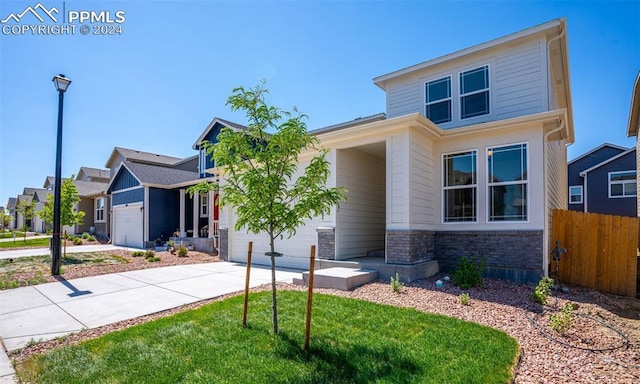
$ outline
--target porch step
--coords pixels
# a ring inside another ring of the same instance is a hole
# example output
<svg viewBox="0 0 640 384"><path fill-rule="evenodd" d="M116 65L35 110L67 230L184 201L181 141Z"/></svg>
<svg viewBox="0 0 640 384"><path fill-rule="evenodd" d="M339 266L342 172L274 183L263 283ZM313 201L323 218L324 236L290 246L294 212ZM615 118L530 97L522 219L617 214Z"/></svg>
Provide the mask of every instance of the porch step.
<svg viewBox="0 0 640 384"><path fill-rule="evenodd" d="M378 275L377 271L371 270L338 267L322 269L314 271L314 288L326 288L344 290L350 290L376 280ZM293 283L297 285L307 285L309 278L309 271L302 273L302 279L294 278Z"/></svg>

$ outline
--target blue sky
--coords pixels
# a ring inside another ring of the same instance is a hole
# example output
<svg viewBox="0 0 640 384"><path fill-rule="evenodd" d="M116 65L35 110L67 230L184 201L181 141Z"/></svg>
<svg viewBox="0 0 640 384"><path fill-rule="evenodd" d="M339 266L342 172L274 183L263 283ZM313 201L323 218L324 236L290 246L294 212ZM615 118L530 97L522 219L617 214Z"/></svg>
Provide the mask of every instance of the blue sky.
<svg viewBox="0 0 640 384"><path fill-rule="evenodd" d="M115 145L179 157L194 155L191 146L214 115L243 123L243 115L231 113L225 103L234 86L252 86L267 78L271 104L287 109L295 106L309 116L308 127L312 129L385 111L385 94L371 82L374 77L562 17L567 17L570 69L576 141L569 149L569 159L605 142L632 147L635 141L625 136L632 88L640 66L640 1L578 2L489 1L363 2L320 1L316 2L127 1L40 1L48 9L109 11L113 19L119 10L125 13L121 36L74 35L0 35L0 206L27 187L41 187L46 176L54 174L58 98L51 77L62 72L73 81L65 96L62 173L66 178L84 166L103 168ZM0 19L34 5L39 1L1 1ZM40 24L33 16L25 15L20 24Z"/></svg>

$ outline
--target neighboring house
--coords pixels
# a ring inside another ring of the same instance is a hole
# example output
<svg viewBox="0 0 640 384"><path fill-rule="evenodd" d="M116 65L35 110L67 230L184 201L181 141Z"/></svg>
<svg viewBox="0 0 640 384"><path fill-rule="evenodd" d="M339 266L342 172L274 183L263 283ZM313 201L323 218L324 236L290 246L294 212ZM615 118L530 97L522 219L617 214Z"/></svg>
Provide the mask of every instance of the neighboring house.
<svg viewBox="0 0 640 384"><path fill-rule="evenodd" d="M558 19L538 26L377 77L373 82L386 93L386 119L379 115L312 131L329 151L327 157L332 167L328 185L346 187L348 199L328 216L307 221L292 238L278 241L276 250L284 254L277 262L281 266L307 268L310 245L317 244L320 260L349 260L369 254L384 254L384 263L394 265L404 280L426 277L428 266L437 262L443 271L454 269L462 256L487 256L486 276L533 282L548 272L551 236L551 213L554 208L567 209L567 173L566 146L574 141L565 19ZM248 242L253 241L253 261L268 265L268 237L234 230L234 212L224 206L220 213L220 256L228 260L245 262Z"/></svg>
<svg viewBox="0 0 640 384"><path fill-rule="evenodd" d="M18 198L14 198L12 197L8 199L6 207L6 212L9 216L8 230L9 229L15 229L16 227L16 220L17 222L15 206Z"/></svg>
<svg viewBox="0 0 640 384"><path fill-rule="evenodd" d="M40 212L46 204L47 200L47 196L50 192L49 190L41 188L33 189L33 201L35 202L34 211L35 213L31 227L34 232L45 233L47 232L47 226L51 226L51 223L45 223L44 219L40 218Z"/></svg>
<svg viewBox="0 0 640 384"><path fill-rule="evenodd" d="M28 193L34 188L25 188L22 192L28 192L17 196L16 201L16 229L21 230L24 226L28 227L28 230L32 230L31 226L32 224L32 219L24 217L22 214L18 212L18 206L21 204L27 204L31 203L33 199L33 195Z"/></svg>
<svg viewBox="0 0 640 384"><path fill-rule="evenodd" d="M627 130L627 137L636 137L636 177L640 177L637 171L640 166L640 117L640 71L639 71L633 88ZM640 217L640 205L637 204L637 196L640 195L640 179L636 179L636 185L638 189L636 193L636 198L637 216Z"/></svg>
<svg viewBox="0 0 640 384"><path fill-rule="evenodd" d="M185 189L204 180L215 181L210 177L199 177L199 156L192 156L184 159L116 147L105 166L111 169L113 175L108 188L112 203L112 242L117 245L139 248L151 247L155 240L165 241L177 234L182 238L189 238L189 242L198 250L213 252L216 245L216 233L208 228L217 228L217 214L210 202L215 200L213 192L203 196L189 196Z"/></svg>
<svg viewBox="0 0 640 384"><path fill-rule="evenodd" d="M636 148L628 148L606 143L568 162L568 182L569 186L568 193L569 209L578 211L604 214L637 217L636 199L637 193Z"/></svg>

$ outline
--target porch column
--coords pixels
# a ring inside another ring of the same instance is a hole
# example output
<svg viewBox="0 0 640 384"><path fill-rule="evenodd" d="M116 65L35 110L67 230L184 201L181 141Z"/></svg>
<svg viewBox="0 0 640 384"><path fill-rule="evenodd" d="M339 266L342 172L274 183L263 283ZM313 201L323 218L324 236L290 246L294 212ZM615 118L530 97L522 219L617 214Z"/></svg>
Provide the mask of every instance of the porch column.
<svg viewBox="0 0 640 384"><path fill-rule="evenodd" d="M199 236L199 213L200 197L199 193L195 192L193 196L193 238L198 238Z"/></svg>
<svg viewBox="0 0 640 384"><path fill-rule="evenodd" d="M214 238L214 209L215 211L214 202L214 191L209 191L208 194L208 238Z"/></svg>
<svg viewBox="0 0 640 384"><path fill-rule="evenodd" d="M186 212L185 207L185 192L184 188L179 190L180 195L179 218L180 218L179 227L179 236L182 237L186 237L185 226L185 216Z"/></svg>

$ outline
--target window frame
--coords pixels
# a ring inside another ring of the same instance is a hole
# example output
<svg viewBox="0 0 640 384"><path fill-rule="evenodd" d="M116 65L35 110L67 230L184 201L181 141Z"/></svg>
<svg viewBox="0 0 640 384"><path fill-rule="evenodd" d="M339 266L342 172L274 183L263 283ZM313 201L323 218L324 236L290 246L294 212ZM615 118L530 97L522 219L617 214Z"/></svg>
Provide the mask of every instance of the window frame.
<svg viewBox="0 0 640 384"><path fill-rule="evenodd" d="M94 199L94 222L106 222L106 198L102 197ZM102 206L100 209L99 205L99 201L102 201ZM102 216L102 218L99 218L99 216ZM100 214L101 211L101 215Z"/></svg>
<svg viewBox="0 0 640 384"><path fill-rule="evenodd" d="M458 72L458 93L457 97L459 105L459 119L460 121L491 115L492 108L491 105L491 88L490 65L491 64L488 63ZM463 117L463 110L464 104L463 99L466 97L476 95L476 94L487 92L487 109L486 113L478 114L471 116ZM486 88L465 93L463 91L463 74L480 70L482 69L486 70Z"/></svg>
<svg viewBox="0 0 640 384"><path fill-rule="evenodd" d="M442 195L441 202L442 200L441 220L442 224L448 225L453 224L467 224L478 223L479 207L478 169L478 149L465 149L457 151L442 153L441 157L442 181L441 185ZM450 190L462 190L465 189L472 189L475 195L472 220L447 220L447 215L446 192ZM473 163L475 172L474 183L467 185L460 185L446 186L448 173L445 167L447 158L453 155L474 155Z"/></svg>
<svg viewBox="0 0 640 384"><path fill-rule="evenodd" d="M201 194L199 197L200 209L199 211L200 213L199 217L204 218L209 217L209 197L208 193L204 194Z"/></svg>
<svg viewBox="0 0 640 384"><path fill-rule="evenodd" d="M624 198L633 198L637 197L637 171L635 170L627 170L623 171L616 171L608 172L608 197L613 199ZM634 173L636 174L633 180L612 181L611 179L613 174L623 174L625 173ZM636 184L636 188L634 188L634 195L629 195L625 194L625 189L624 185L632 183ZM623 195L612 195L612 185L619 185L617 184L623 185L622 189Z"/></svg>
<svg viewBox="0 0 640 384"><path fill-rule="evenodd" d="M497 144L485 148L486 172L486 201L487 205L486 209L486 222L490 224L513 223L530 223L531 205L530 182L529 174L530 166L530 147L529 142L517 142L515 143ZM526 179L522 180L499 182L492 182L490 178L492 174L492 170L489 164L489 153L491 150L493 156L493 151L500 148L512 147L514 146L524 146L526 153L526 157L524 160L524 164L526 171ZM524 191L526 194L524 219L506 219L500 220L492 219L492 199L491 188L498 186L510 186L512 185L524 185Z"/></svg>
<svg viewBox="0 0 640 384"><path fill-rule="evenodd" d="M582 204L583 202L583 186L581 185L571 185L573 186L569 186L569 204ZM572 201L571 197L573 196L571 192L572 190L572 188L579 188L579 197L579 201Z"/></svg>
<svg viewBox="0 0 640 384"><path fill-rule="evenodd" d="M453 114L454 110L453 101L453 81L451 74L425 81L424 84L425 116L435 124L445 124L453 122ZM449 101L449 119L445 121L440 121L438 122L431 120L427 111L429 106L440 103ZM429 101L428 94L428 90L429 84L439 82L444 80L448 80L448 97L436 100L437 101Z"/></svg>

